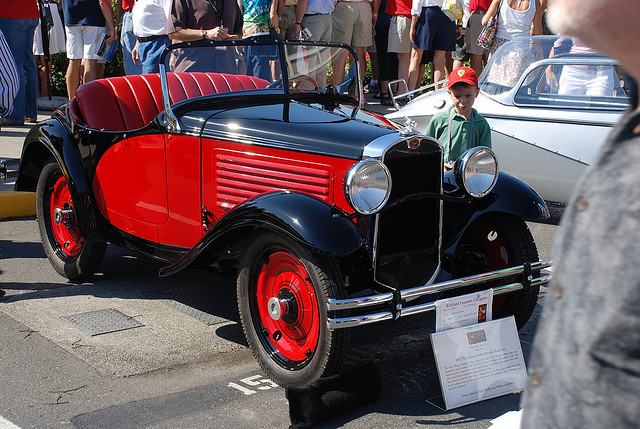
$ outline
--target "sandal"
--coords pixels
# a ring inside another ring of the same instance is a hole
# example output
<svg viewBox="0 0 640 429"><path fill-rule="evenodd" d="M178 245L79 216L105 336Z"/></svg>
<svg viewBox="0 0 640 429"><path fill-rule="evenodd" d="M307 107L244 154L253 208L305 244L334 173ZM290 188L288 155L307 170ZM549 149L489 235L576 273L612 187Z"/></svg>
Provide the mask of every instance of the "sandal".
<svg viewBox="0 0 640 429"><path fill-rule="evenodd" d="M394 104L389 94L382 94L381 97L380 104L384 106L393 106Z"/></svg>

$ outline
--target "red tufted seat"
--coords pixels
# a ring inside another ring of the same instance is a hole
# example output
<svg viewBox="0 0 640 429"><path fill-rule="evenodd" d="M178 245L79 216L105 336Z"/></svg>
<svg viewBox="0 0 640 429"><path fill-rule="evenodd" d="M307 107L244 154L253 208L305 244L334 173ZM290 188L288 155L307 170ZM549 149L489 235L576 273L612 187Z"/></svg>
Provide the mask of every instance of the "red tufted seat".
<svg viewBox="0 0 640 429"><path fill-rule="evenodd" d="M149 124L163 110L160 78L159 74L144 74L101 79L81 85L70 105L70 112L74 120L91 128L112 131L125 131L139 129ZM270 83L265 80L251 76L198 72L167 73L169 92L172 103L199 96L245 89L263 89Z"/></svg>

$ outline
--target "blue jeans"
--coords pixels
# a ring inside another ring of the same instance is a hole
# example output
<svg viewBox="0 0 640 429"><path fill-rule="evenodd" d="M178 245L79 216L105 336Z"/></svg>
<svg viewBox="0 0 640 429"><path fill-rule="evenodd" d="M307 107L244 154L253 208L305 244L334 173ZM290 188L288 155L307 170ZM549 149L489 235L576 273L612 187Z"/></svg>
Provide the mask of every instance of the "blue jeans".
<svg viewBox="0 0 640 429"><path fill-rule="evenodd" d="M133 32L133 26L130 12L125 12L122 17L122 25L120 42L123 50L123 63L126 76L128 75L142 74L142 66L135 63L132 58L131 54L136 42L136 37Z"/></svg>
<svg viewBox="0 0 640 429"><path fill-rule="evenodd" d="M159 73L159 67L160 57L166 46L171 45L171 40L167 37L163 37L146 42L139 43L138 47L140 60L142 64L142 74L153 73Z"/></svg>
<svg viewBox="0 0 640 429"><path fill-rule="evenodd" d="M24 122L25 118L37 119L37 111L38 81L35 60L33 53L33 48L34 32L38 23L38 18L24 19L0 18L0 27L14 56L17 71L20 78L20 87L15 99L13 111L7 118L12 121L20 122Z"/></svg>

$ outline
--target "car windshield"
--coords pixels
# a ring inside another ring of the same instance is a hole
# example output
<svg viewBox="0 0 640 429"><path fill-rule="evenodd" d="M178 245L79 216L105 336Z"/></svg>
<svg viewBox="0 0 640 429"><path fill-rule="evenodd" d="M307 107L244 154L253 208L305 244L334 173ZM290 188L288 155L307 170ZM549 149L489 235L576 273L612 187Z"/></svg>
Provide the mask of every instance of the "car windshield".
<svg viewBox="0 0 640 429"><path fill-rule="evenodd" d="M479 79L480 90L499 99L503 95L510 92L519 84L516 97L523 104L538 104L535 99L542 94L556 94L571 91L566 87L562 87L562 82L582 90L584 94L575 93L570 95L586 95L590 83L601 87L601 92L597 95L616 98L625 96L624 91L620 90L620 79L614 62L583 44L579 40L560 36L537 36L515 39L505 44L495 52ZM528 70L534 63L539 66L532 70Z"/></svg>
<svg viewBox="0 0 640 429"><path fill-rule="evenodd" d="M362 98L362 88L357 78L356 65L352 58L353 51L346 45L325 42L303 41L283 41L266 37L256 40L249 39L218 42L202 41L182 43L171 45L165 53L161 65L161 74L166 83L171 105L184 100L210 94L238 90L262 90L266 89L285 94L308 93L327 93L348 95L359 105ZM345 58L346 62L344 73L337 73L333 66L336 61ZM178 86L171 83L176 80L180 81L181 94L176 94L173 88Z"/></svg>

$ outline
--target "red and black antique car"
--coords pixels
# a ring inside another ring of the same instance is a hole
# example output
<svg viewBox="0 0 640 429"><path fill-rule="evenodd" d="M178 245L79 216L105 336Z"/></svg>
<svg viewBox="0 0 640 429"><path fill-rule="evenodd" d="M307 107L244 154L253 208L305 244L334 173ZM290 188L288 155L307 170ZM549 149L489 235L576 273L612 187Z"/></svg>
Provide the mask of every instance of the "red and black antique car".
<svg viewBox="0 0 640 429"><path fill-rule="evenodd" d="M494 318L514 314L519 327L527 321L535 307L540 284L549 279L539 273L550 261L539 262L535 243L523 219L543 218L549 214L544 202L527 184L499 171L494 154L487 148L473 148L456 162L454 170L443 175L443 151L438 141L415 132L409 123L401 130L380 116L363 110L361 84L356 77L347 94L341 86L323 83L333 57L354 51L343 44L270 41L184 42L167 50L160 74L108 78L81 85L74 99L32 129L26 138L15 190L37 192L37 219L45 251L56 271L70 279L86 278L100 267L107 241L167 261L159 275L173 275L187 268L205 266L237 277L237 298L241 321L249 345L266 374L282 386L301 386L340 370L352 327L432 310L436 299L494 287ZM271 72L263 78L243 74L243 55L258 58Z"/></svg>

